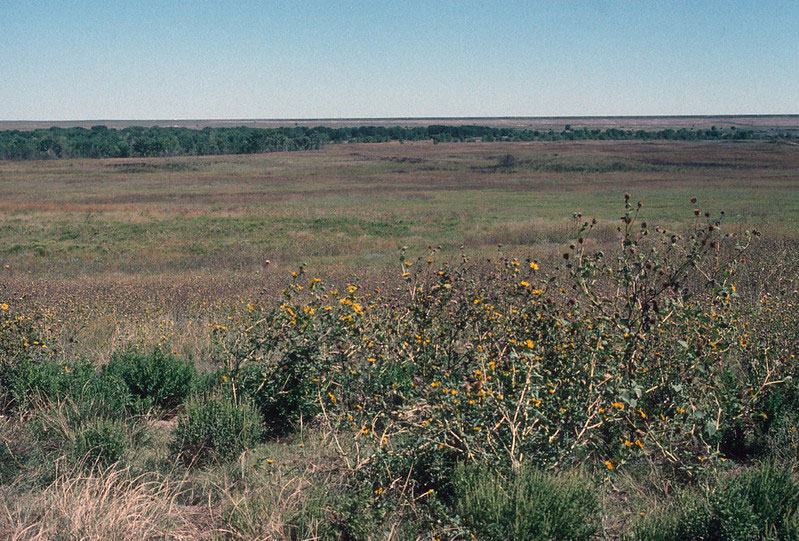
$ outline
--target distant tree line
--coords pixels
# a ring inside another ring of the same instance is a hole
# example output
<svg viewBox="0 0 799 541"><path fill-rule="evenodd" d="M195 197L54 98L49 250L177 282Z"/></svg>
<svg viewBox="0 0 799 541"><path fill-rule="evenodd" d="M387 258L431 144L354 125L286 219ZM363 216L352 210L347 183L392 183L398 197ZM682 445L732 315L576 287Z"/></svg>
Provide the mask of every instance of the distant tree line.
<svg viewBox="0 0 799 541"><path fill-rule="evenodd" d="M639 130L572 128L567 125L563 131L545 131L470 125L453 126L430 125L414 127L391 127L367 126L332 128L318 127L251 128L247 127L221 128L208 127L200 129L161 127L131 127L123 129L111 129L104 126L40 129L29 131L10 130L0 131L0 159L11 160L77 158L145 157L226 154L244 154L321 149L326 143L407 141L430 140L434 142L495 141L628 140L700 140L798 138L794 133L772 134L747 130L711 128L707 130L665 129L654 131Z"/></svg>

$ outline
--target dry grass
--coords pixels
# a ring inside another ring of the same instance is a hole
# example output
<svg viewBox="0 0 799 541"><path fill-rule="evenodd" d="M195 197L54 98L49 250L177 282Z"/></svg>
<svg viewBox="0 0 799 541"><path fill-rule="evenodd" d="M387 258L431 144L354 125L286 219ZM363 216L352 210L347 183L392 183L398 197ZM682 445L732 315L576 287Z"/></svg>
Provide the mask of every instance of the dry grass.
<svg viewBox="0 0 799 541"><path fill-rule="evenodd" d="M4 487L0 495L0 529L7 540L41 540L178 539L196 539L200 534L190 523L185 512L176 502L178 493L174 485L165 479L159 479L152 475L136 476L126 469L110 469L79 476L65 472L45 489L29 492L20 487Z"/></svg>

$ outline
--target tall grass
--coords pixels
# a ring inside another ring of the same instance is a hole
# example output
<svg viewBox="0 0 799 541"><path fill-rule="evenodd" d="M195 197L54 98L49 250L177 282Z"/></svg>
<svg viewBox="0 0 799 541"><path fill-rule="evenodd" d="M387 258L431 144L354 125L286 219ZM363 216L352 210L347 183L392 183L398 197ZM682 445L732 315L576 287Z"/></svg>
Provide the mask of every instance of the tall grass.
<svg viewBox="0 0 799 541"><path fill-rule="evenodd" d="M42 490L27 490L21 486L4 487L0 495L0 529L6 538L15 540L36 539L64 540L73 539L99 540L120 539L190 539L199 533L190 525L184 510L175 502L179 492L173 483L153 475L133 475L129 469L100 469L84 475L77 475L73 472L64 472Z"/></svg>

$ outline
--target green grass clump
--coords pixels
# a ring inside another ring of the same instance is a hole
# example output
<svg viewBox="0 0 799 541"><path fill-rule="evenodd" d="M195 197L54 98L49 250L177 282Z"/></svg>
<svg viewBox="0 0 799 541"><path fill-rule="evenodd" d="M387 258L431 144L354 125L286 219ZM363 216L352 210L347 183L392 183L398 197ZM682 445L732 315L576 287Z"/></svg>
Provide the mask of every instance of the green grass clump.
<svg viewBox="0 0 799 541"><path fill-rule="evenodd" d="M588 539L597 532L599 520L599 503L597 495L587 480L575 475L550 475L527 466L506 479L498 474L482 468L460 466L456 471L454 508L469 531L479 539L494 540Z"/></svg>
<svg viewBox="0 0 799 541"><path fill-rule="evenodd" d="M129 349L121 353L115 354L104 370L105 374L119 379L127 386L132 398L132 406L135 411L145 412L155 408L166 411L172 410L184 402L190 393L196 376L196 369L192 363L174 357L158 349L148 354Z"/></svg>
<svg viewBox="0 0 799 541"><path fill-rule="evenodd" d="M212 462L223 462L236 458L246 449L251 448L258 443L262 435L261 418L259 413L249 401L238 403L221 397L211 397L206 400L198 399L187 403L185 411L179 418L174 433L172 444L173 453L186 465L201 465Z"/></svg>
<svg viewBox="0 0 799 541"><path fill-rule="evenodd" d="M80 470L91 470L97 466L106 467L113 464L126 465L133 448L146 442L147 427L137 418L128 418L111 415L101 397L93 399L87 395L76 399L66 398L57 402L44 403L37 411L26 428L26 438L29 442L27 453L22 457L29 467L39 469L44 475L44 479L51 479L63 465Z"/></svg>
<svg viewBox="0 0 799 541"><path fill-rule="evenodd" d="M702 492L685 490L676 497L674 501L651 516L643 519L633 527L634 538L641 541L662 541L678 539L756 540L799 539L799 485L789 469L769 463L763 463L749 468L736 475L732 475L719 479L714 486Z"/></svg>

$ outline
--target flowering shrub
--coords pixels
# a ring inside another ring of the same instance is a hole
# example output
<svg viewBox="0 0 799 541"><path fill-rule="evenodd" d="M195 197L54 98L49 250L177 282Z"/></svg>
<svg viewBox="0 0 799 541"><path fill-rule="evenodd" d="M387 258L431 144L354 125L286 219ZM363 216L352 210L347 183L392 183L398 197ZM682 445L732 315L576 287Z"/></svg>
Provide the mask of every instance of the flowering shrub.
<svg viewBox="0 0 799 541"><path fill-rule="evenodd" d="M31 317L16 314L7 302L0 302L0 412L7 408L11 402L11 382L22 361L35 354L34 351L43 345L37 337L35 323Z"/></svg>
<svg viewBox="0 0 799 541"><path fill-rule="evenodd" d="M673 233L640 220L644 203L632 204L628 195L618 230L619 247L604 254L591 239L598 222L575 215L575 241L563 255L562 267L546 269L535 259L519 260L502 255L484 265L463 256L458 262L437 261L437 251L411 262L401 253L402 286L392 290L332 289L299 268L278 307L251 306L216 331L225 360L224 377L251 397L268 389L261 410L273 419L293 420L315 414L339 434L350 433L358 453L351 466L362 472L381 490L451 493L450 476L456 462L478 462L508 472L532 461L540 467L560 468L588 460L609 473L632 461L645 458L687 474L733 456L757 452L750 443L769 432L768 408L782 411L792 403L790 340L775 341L764 332L754 337L751 322L762 316L742 309L734 281L742 258L756 233L723 233L723 218L696 210L692 229Z"/></svg>

